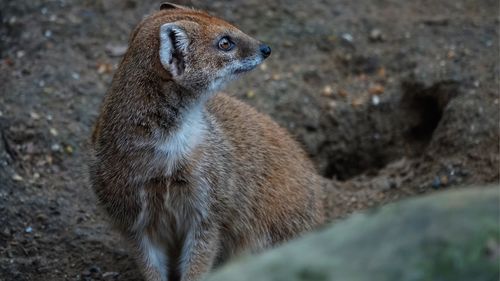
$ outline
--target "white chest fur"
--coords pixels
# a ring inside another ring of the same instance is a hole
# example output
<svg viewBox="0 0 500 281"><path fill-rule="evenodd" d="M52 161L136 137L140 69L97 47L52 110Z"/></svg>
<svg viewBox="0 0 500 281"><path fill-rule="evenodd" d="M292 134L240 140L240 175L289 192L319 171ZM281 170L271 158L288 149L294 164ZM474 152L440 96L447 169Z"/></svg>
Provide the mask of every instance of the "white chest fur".
<svg viewBox="0 0 500 281"><path fill-rule="evenodd" d="M165 163L166 171L165 170L166 175L171 175L176 169L179 163L189 157L194 149L203 141L206 131L206 122L204 118L203 105L197 105L187 111L183 114L179 128L162 141L157 143L156 147L160 157L164 159Z"/></svg>

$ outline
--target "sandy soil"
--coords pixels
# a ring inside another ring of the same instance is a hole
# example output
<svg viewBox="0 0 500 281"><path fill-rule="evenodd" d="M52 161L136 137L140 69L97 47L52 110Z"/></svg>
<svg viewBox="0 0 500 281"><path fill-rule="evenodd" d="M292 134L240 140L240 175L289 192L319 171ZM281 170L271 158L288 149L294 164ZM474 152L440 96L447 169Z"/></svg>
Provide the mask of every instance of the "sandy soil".
<svg viewBox="0 0 500 281"><path fill-rule="evenodd" d="M294 134L314 160L330 191L329 209L333 217L342 217L354 211L386 203L404 197L476 183L499 183L499 81L498 0L399 1L395 0L358 1L341 0L319 1L282 1L240 0L228 2L192 0L181 3L209 11L235 24L248 33L270 44L274 52L265 64L225 90L268 114ZM160 2L131 0L87 1L62 0L56 1L0 1L0 280L136 280L140 277L125 245L107 225L105 215L95 206L95 198L88 184L85 165L85 144L100 103L105 93L131 30L144 15L156 9Z"/></svg>

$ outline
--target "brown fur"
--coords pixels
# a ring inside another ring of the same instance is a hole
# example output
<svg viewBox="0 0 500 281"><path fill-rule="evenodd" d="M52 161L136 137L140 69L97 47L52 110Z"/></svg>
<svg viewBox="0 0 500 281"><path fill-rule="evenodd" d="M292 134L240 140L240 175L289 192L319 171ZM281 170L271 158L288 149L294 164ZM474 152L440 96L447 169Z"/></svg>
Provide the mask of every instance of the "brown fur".
<svg viewBox="0 0 500 281"><path fill-rule="evenodd" d="M129 49L114 76L111 88L105 98L91 138L92 148L90 167L90 177L101 206L107 211L113 223L137 251L138 262L147 280L198 280L214 266L243 251L257 251L280 243L312 229L323 222L322 190L313 166L297 143L281 128L269 118L240 101L222 94L210 95L208 101L200 107L205 128L203 138L186 156L179 158L173 171L167 172L165 157L155 145L177 132L192 107L202 99L210 82L210 73L229 62L251 54L259 43L227 23L203 12L176 7L168 7L144 19L132 33ZM158 56L159 42L158 32L161 24L183 20L191 38L197 38L190 43L189 56L185 56L186 75L177 81L161 64ZM213 35L222 32L231 32L237 39L239 48L233 57L210 57ZM155 267L155 257L163 256L144 252L144 238L165 254L166 260L159 259L165 266L166 273Z"/></svg>

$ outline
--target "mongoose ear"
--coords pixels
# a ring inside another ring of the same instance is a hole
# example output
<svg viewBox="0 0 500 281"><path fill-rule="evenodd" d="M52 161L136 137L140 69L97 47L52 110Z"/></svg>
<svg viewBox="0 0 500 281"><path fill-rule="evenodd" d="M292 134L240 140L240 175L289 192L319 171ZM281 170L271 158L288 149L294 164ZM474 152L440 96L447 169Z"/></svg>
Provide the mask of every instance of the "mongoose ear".
<svg viewBox="0 0 500 281"><path fill-rule="evenodd" d="M177 9L184 9L186 8L180 5L175 4L167 2L165 2L160 5L160 10Z"/></svg>
<svg viewBox="0 0 500 281"><path fill-rule="evenodd" d="M185 66L185 57L187 53L189 43L189 39L184 29L180 26L180 22L175 22L171 23L167 23L162 25L160 29L160 46L159 55L161 64L166 70L170 72L173 78L180 76L184 72Z"/></svg>

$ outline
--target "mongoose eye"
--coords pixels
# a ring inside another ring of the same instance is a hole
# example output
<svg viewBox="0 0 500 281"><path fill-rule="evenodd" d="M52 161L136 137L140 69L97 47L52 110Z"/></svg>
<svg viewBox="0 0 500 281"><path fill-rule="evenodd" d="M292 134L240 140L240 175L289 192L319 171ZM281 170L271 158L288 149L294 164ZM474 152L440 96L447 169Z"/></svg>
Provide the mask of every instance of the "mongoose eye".
<svg viewBox="0 0 500 281"><path fill-rule="evenodd" d="M219 40L218 45L219 49L223 50L224 51L229 51L234 47L234 43L227 37L224 37Z"/></svg>

